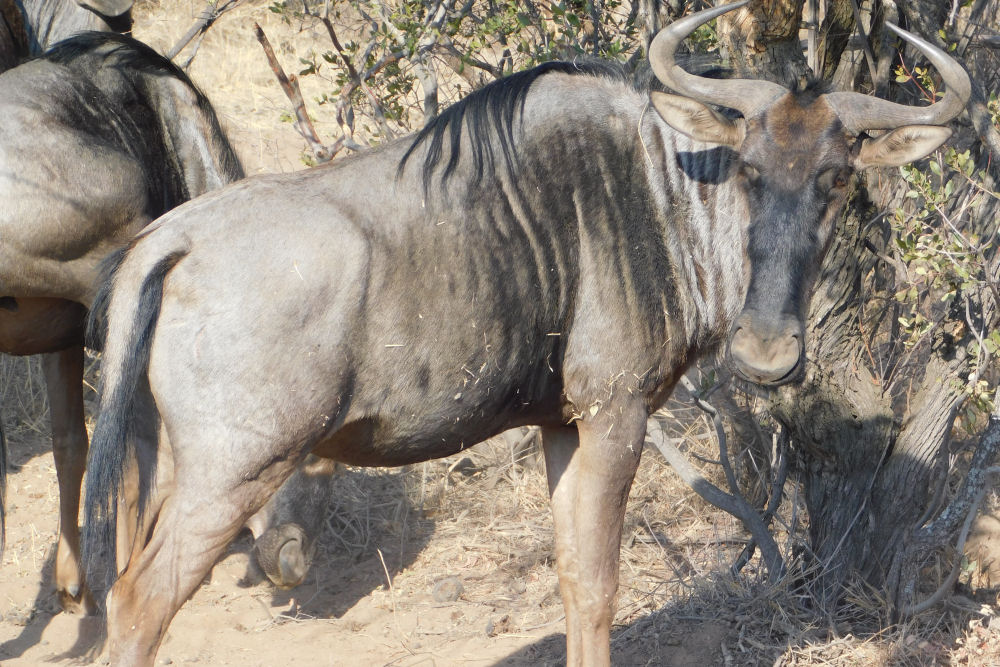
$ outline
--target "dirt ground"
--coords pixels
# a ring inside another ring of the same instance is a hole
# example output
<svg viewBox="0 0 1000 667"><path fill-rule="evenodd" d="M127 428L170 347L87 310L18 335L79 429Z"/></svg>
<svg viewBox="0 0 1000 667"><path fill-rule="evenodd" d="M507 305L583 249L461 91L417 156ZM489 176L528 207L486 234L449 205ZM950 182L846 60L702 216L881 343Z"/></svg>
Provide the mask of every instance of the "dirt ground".
<svg viewBox="0 0 1000 667"><path fill-rule="evenodd" d="M552 556L552 529L542 468L531 460L514 464L509 446L497 441L476 448L467 455L398 470L346 470L337 481L314 565L305 584L291 591L275 590L251 564L249 534L240 537L173 621L156 664L276 665L558 665L564 660L563 613ZM887 632L865 633L862 626L882 613L869 599L856 618L816 619L790 589L764 585L753 561L738 581L726 576L727 569L747 540L733 518L705 504L683 487L656 452L647 450L630 501L622 557L622 583L611 657L617 665L1000 665L996 594L976 597L977 614L946 608ZM57 486L48 436L47 412L36 359L0 359L0 398L9 441L11 470L7 492L7 546L0 565L0 664L6 667L102 662L102 622L60 613L52 587L51 573L57 522ZM263 0L246 0L209 31L189 71L213 102L250 174L301 169L305 144L281 117L288 106L250 30L253 20L261 23L290 72L316 37L280 21ZM139 3L135 35L163 52L186 30L203 5L195 0ZM687 428L688 442L713 457L706 427L689 406L673 406ZM317 113L317 126L326 141L334 137L333 125ZM307 101L319 93L317 78L303 80ZM789 552L798 536L784 542ZM97 383L93 367L87 381Z"/></svg>

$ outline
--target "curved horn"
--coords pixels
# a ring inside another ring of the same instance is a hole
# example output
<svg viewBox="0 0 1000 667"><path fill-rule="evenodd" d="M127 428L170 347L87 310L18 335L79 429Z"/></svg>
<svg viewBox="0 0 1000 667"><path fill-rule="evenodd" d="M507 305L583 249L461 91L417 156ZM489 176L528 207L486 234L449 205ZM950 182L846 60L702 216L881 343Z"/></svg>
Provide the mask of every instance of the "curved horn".
<svg viewBox="0 0 1000 667"><path fill-rule="evenodd" d="M965 108L971 93L971 85L968 75L963 67L943 51L927 41L888 22L888 28L921 51L940 74L948 92L943 99L925 107L908 106L853 92L834 92L824 96L827 102L833 107L846 129L856 133L871 129L889 130L908 125L943 125L953 119Z"/></svg>
<svg viewBox="0 0 1000 667"><path fill-rule="evenodd" d="M700 11L672 23L656 35L649 48L649 61L654 73L661 82L681 95L703 102L711 103L741 111L749 119L768 106L777 98L788 92L786 88L773 82L741 79L711 79L690 74L684 71L675 61L674 55L679 44L699 26L723 14L746 5L749 0L742 1Z"/></svg>

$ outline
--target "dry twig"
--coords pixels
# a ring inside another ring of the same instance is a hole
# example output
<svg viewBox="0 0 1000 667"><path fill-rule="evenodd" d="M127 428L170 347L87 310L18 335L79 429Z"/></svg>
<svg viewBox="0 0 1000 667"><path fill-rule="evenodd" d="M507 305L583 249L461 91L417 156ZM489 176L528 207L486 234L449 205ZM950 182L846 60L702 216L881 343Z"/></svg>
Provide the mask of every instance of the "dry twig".
<svg viewBox="0 0 1000 667"><path fill-rule="evenodd" d="M255 21L254 26L254 32L268 59L270 66L283 90L293 105L296 119L295 126L300 135L307 141L317 161L321 163L330 161L344 146L345 140L341 137L329 147L325 146L319 138L306 109L296 77L286 75L275 55L272 47L262 28Z"/></svg>
<svg viewBox="0 0 1000 667"><path fill-rule="evenodd" d="M224 13L237 6L241 0L227 0L220 5L216 2L209 3L185 34L165 53L166 58L172 60L197 36L203 36L215 21ZM188 67L197 52L197 45L185 64L184 68Z"/></svg>

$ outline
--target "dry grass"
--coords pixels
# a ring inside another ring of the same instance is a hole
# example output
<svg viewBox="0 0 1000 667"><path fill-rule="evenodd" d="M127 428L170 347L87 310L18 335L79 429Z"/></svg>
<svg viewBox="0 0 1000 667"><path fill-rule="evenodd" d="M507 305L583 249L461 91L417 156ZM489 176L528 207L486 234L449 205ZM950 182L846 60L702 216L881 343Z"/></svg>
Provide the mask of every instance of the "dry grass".
<svg viewBox="0 0 1000 667"><path fill-rule="evenodd" d="M8 437L18 438L25 431L39 435L49 434L48 419L48 401L39 357L15 357L1 356L0 361L0 404Z"/></svg>

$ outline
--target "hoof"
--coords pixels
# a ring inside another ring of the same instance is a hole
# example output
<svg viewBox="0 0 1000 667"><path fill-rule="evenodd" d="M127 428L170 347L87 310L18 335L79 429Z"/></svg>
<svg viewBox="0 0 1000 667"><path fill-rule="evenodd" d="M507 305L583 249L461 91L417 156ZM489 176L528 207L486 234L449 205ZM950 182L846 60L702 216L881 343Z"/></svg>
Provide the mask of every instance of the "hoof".
<svg viewBox="0 0 1000 667"><path fill-rule="evenodd" d="M302 527L295 523L286 523L266 531L254 544L253 551L259 565L269 579L277 586L283 588L291 588L300 584L308 572L313 556L313 544Z"/></svg>
<svg viewBox="0 0 1000 667"><path fill-rule="evenodd" d="M65 613L72 614L89 616L97 614L97 606L87 586L75 585L57 591L60 604Z"/></svg>

